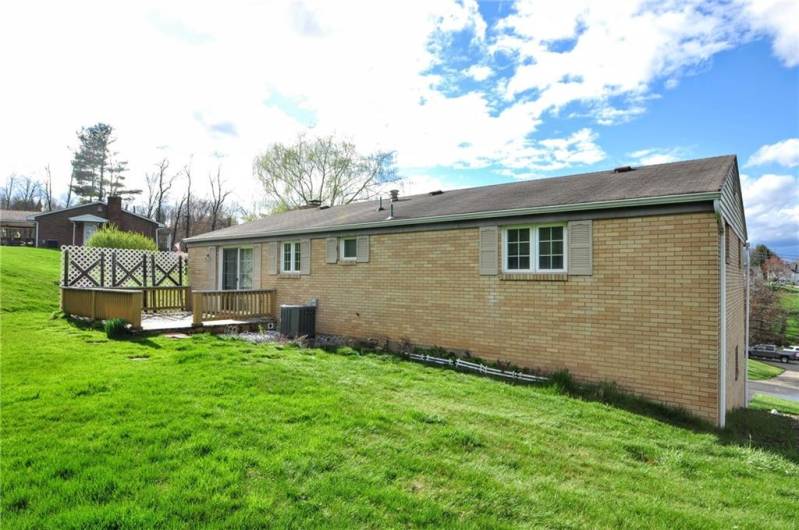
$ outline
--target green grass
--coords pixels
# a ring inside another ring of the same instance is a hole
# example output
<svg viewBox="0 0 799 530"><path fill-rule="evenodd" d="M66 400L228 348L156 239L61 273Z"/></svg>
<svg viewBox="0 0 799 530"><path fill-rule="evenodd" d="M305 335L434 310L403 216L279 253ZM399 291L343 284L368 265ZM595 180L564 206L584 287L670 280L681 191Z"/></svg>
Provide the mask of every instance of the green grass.
<svg viewBox="0 0 799 530"><path fill-rule="evenodd" d="M775 408L778 412L789 414L799 415L799 402L783 399L762 394L756 394L750 402L750 408L760 410L770 411Z"/></svg>
<svg viewBox="0 0 799 530"><path fill-rule="evenodd" d="M623 528L793 528L799 519L799 504L793 502L799 477L796 421L755 410L735 412L722 432L696 425L688 428L603 404L568 397L552 386L516 386L453 371L432 368L381 355L345 355L292 347L256 346L204 334L180 340L157 337L125 341L109 341L103 332L56 319L58 253L43 250L6 248L0 249L0 327L2 528L194 528L198 527L391 528L424 526L458 528L492 527Z"/></svg>
<svg viewBox="0 0 799 530"><path fill-rule="evenodd" d="M770 379L783 373L784 369L753 359L748 359L748 378L753 381Z"/></svg>
<svg viewBox="0 0 799 530"><path fill-rule="evenodd" d="M788 311L786 326L786 339L790 345L795 345L799 344L799 290L795 288L785 288L780 291L782 296L780 298L782 306Z"/></svg>

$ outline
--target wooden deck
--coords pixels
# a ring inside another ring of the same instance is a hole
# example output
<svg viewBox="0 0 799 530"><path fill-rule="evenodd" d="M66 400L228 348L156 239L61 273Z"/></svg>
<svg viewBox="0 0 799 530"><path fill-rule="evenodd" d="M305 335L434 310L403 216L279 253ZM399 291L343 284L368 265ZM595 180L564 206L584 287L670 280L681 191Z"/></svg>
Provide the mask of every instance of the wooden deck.
<svg viewBox="0 0 799 530"><path fill-rule="evenodd" d="M61 287L61 308L64 314L96 320L120 318L131 324L133 329L141 332L190 331L203 330L213 332L223 332L228 326L236 326L241 330L255 329L260 325L267 325L275 320L276 312L276 298L274 289L230 291L191 291L187 286L171 286L167 287L147 287L128 289L91 287Z"/></svg>
<svg viewBox="0 0 799 530"><path fill-rule="evenodd" d="M184 332L199 331L220 332L229 326L254 327L261 325L267 325L274 320L270 317L265 317L234 319L207 320L199 324L194 324L192 312L179 311L167 313L143 313L141 320L141 332Z"/></svg>

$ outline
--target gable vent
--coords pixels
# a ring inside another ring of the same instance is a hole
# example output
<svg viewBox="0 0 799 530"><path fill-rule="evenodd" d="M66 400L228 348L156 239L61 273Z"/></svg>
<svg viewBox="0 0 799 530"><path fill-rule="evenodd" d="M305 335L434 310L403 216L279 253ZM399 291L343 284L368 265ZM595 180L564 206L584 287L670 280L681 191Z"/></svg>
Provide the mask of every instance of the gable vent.
<svg viewBox="0 0 799 530"><path fill-rule="evenodd" d="M613 172L616 173L621 173L633 171L632 167L628 165L629 166L622 166L614 168Z"/></svg>

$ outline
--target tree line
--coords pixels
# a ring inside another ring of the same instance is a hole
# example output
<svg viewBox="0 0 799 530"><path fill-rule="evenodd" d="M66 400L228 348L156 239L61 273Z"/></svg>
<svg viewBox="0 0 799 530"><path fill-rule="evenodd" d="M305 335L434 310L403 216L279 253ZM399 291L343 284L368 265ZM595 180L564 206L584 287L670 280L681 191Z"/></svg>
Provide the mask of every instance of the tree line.
<svg viewBox="0 0 799 530"><path fill-rule="evenodd" d="M783 259L774 251L765 245L761 244L754 247L750 253L750 341L752 345L760 343L782 345L794 344L799 341L799 337L789 335L788 330L789 311L783 303L782 298L791 295L785 285L791 278L791 274L798 265Z"/></svg>
<svg viewBox="0 0 799 530"><path fill-rule="evenodd" d="M105 201L108 196L121 196L127 209L162 223L172 232L174 241L228 226L241 220L251 220L267 213L275 213L317 204L332 206L373 198L398 179L393 152L381 151L364 154L351 142L331 136L312 136L300 133L293 142L272 144L254 158L253 173L264 192L253 198L251 207L242 207L232 201L232 192L220 167L202 177L195 174L191 159L178 164L166 157L156 161L143 177L144 187L128 187L128 163L115 148L117 138L113 127L105 123L98 123L76 131L77 147L73 150L68 185L61 194L54 193L52 171L49 165L44 167L44 178L36 179L29 176L9 175L0 189L0 207L7 209L45 211L96 201ZM199 178L206 178L208 185L202 195L196 191Z"/></svg>

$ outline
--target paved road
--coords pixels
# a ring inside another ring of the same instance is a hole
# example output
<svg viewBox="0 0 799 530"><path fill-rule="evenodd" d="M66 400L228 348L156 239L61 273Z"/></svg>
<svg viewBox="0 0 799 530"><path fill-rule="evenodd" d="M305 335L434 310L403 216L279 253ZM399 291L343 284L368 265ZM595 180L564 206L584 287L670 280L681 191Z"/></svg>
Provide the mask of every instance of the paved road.
<svg viewBox="0 0 799 530"><path fill-rule="evenodd" d="M760 393L791 400L799 401L799 363L793 363L784 364L780 363L768 363L785 369L785 372L779 376L765 381L750 381L748 385L748 391L750 398L756 393Z"/></svg>

